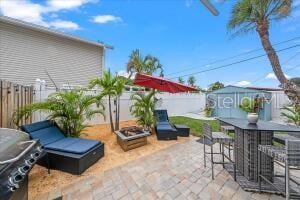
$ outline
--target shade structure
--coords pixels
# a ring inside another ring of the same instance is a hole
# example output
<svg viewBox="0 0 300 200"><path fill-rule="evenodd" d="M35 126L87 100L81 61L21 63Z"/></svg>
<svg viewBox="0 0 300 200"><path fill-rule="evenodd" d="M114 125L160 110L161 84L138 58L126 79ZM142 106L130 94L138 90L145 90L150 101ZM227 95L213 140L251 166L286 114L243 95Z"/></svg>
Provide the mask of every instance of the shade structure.
<svg viewBox="0 0 300 200"><path fill-rule="evenodd" d="M198 89L179 83L160 77L157 77L145 74L139 73L137 73L135 77L134 84L148 88L156 89L163 92L176 93L192 91L198 91Z"/></svg>

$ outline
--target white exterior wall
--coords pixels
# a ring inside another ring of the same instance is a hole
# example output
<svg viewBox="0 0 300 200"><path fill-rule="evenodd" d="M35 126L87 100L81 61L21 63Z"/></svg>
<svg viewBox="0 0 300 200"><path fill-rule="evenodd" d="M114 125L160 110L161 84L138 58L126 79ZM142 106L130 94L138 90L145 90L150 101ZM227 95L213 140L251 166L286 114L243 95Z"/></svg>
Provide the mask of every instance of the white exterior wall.
<svg viewBox="0 0 300 200"><path fill-rule="evenodd" d="M101 73L103 64L103 47L94 45L57 36L48 33L44 31L40 31L8 23L0 20L0 79L7 80L16 83L27 85L34 84L37 78L45 80L49 85L53 85L47 76L46 69L58 87L59 87L63 84L82 85L86 85L90 79L101 76Z"/></svg>

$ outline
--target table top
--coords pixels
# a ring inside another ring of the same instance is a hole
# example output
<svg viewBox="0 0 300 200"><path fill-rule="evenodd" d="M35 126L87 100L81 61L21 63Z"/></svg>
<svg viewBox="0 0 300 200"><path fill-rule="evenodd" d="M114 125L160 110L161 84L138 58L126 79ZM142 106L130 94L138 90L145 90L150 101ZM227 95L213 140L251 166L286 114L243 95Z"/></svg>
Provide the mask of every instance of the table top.
<svg viewBox="0 0 300 200"><path fill-rule="evenodd" d="M300 128L290 125L284 125L266 121L258 121L257 124L249 124L247 120L248 119L244 119L226 118L217 118L218 120L231 125L238 128L246 130L251 130L256 131L254 130L265 131L269 131L288 132L300 132Z"/></svg>

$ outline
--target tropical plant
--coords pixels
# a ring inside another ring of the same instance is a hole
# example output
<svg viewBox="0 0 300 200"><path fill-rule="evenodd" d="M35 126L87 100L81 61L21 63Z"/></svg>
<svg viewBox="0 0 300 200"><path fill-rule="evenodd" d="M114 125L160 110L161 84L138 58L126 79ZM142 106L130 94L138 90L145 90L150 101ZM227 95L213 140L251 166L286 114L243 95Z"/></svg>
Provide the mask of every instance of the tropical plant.
<svg viewBox="0 0 300 200"><path fill-rule="evenodd" d="M116 107L115 124L115 130L119 130L120 118L120 97L122 94L124 89L125 83L124 85L124 80L119 78L118 76L117 79L114 89L116 93Z"/></svg>
<svg viewBox="0 0 300 200"><path fill-rule="evenodd" d="M204 111L205 111L205 116L207 117L211 117L212 116L213 108L208 106L207 104Z"/></svg>
<svg viewBox="0 0 300 200"><path fill-rule="evenodd" d="M280 62L276 51L272 45L270 41L269 34L269 30L271 21L276 20L280 20L285 18L289 16L292 8L292 0L239 0L234 6L232 10L231 17L228 26L229 30L236 30L235 35L241 33L247 33L255 30L258 34L261 41L263 47L266 53L271 64L273 70L280 83L290 100L292 100L295 104L300 105L300 92L299 87L297 87L291 82L286 78L282 70Z"/></svg>
<svg viewBox="0 0 300 200"><path fill-rule="evenodd" d="M298 77L294 77L296 78L291 78L290 80L291 82L299 87L300 87L300 78Z"/></svg>
<svg viewBox="0 0 300 200"><path fill-rule="evenodd" d="M289 122L291 122L298 126L300 126L300 107L298 106L285 106L281 109L285 111L283 112L281 112L281 116L283 116L287 118Z"/></svg>
<svg viewBox="0 0 300 200"><path fill-rule="evenodd" d="M241 104L239 106L240 109L248 113L259 113L259 110L261 106L261 99L257 96L253 99L252 99L249 97L247 97L243 98Z"/></svg>
<svg viewBox="0 0 300 200"><path fill-rule="evenodd" d="M131 98L134 102L133 104L130 108L130 110L132 114L137 120L138 124L139 124L145 128L146 130L150 130L154 122L154 116L153 114L155 106L154 95L155 95L155 91L152 91L147 94L143 93L136 93L131 96Z"/></svg>
<svg viewBox="0 0 300 200"><path fill-rule="evenodd" d="M33 112L37 111L41 111L45 112L49 114L47 118L56 122L65 134L66 136L79 137L82 132L87 126L85 123L86 120L90 120L94 115L98 113L104 116L104 107L100 99L95 96L91 95L85 95L83 90L79 89L73 90L65 90L51 94L45 101L41 102L34 103L23 107L15 112L14 115L13 120L16 125L20 125L20 120L24 118L28 118ZM93 108L97 104L97 109Z"/></svg>
<svg viewBox="0 0 300 200"><path fill-rule="evenodd" d="M195 84L196 80L194 76L190 76L187 81L189 83L187 84L193 87L195 86Z"/></svg>
<svg viewBox="0 0 300 200"><path fill-rule="evenodd" d="M145 56L145 57L140 54L139 50L135 49L137 50L133 50L133 51L129 57L129 61L127 64L127 72L129 72L129 78L131 77L133 73L137 72L138 73L145 73L151 75L159 69L160 71L160 76L163 76L163 68L159 61L156 57L149 55Z"/></svg>
<svg viewBox="0 0 300 200"><path fill-rule="evenodd" d="M218 81L214 83L213 83L209 86L208 91L211 92L219 89L224 88L224 84Z"/></svg>
<svg viewBox="0 0 300 200"><path fill-rule="evenodd" d="M179 77L178 80L179 83L184 84L185 83L182 77Z"/></svg>
<svg viewBox="0 0 300 200"><path fill-rule="evenodd" d="M108 98L109 114L109 115L111 130L112 133L114 130L113 118L112 113L112 109L111 102L112 98L117 96L116 85L118 81L118 79L111 74L109 70L108 72L104 72L102 77L101 79L99 78L92 79L89 84L90 86L90 88L92 88L96 86L100 87L103 91L102 92L99 96L99 100L100 99L105 96L109 97Z"/></svg>

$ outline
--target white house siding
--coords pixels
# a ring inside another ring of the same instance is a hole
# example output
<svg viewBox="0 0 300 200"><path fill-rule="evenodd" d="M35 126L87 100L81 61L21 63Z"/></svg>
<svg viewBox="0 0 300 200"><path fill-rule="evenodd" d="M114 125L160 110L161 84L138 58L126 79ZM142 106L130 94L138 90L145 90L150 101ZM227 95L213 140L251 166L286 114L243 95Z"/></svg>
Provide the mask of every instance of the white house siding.
<svg viewBox="0 0 300 200"><path fill-rule="evenodd" d="M46 70L48 72L57 86L61 86L63 84L82 85L86 85L90 79L101 75L103 63L103 47L94 45L57 36L36 30L31 29L26 27L18 26L0 21L0 79L8 80L13 82L27 85L34 84L37 78L45 80L48 85L53 85L47 75Z"/></svg>

